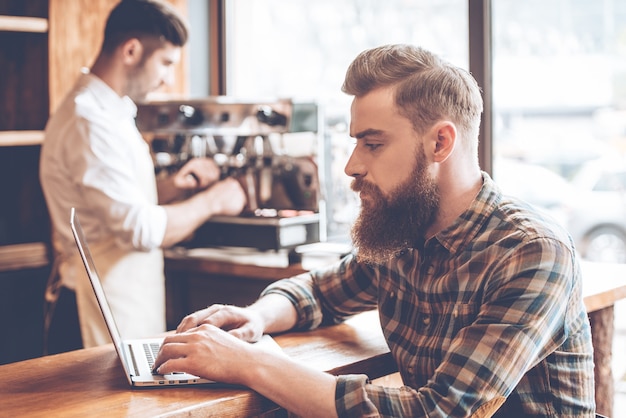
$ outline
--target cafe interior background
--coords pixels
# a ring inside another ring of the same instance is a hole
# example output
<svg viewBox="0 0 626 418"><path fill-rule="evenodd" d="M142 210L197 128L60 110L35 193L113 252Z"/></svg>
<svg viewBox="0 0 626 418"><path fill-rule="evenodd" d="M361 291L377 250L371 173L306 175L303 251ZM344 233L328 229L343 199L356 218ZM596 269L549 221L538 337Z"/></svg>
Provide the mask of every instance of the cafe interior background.
<svg viewBox="0 0 626 418"><path fill-rule="evenodd" d="M318 117L316 135L321 194L319 241L331 248L349 245L348 228L359 207L343 169L353 145L348 133L350 99L340 91L345 69L361 50L387 43L411 43L427 47L474 74L483 90L486 104L481 133L480 163L506 191L515 194L551 213L569 229L582 256L589 261L626 263L626 2L619 0L385 0L170 0L189 16L191 37L173 90L153 97L159 100L170 98L196 100L219 95L235 99L288 98L296 103L315 103ZM102 27L109 10L118 0L1 0L0 9L0 201L0 364L41 356L42 345L43 291L52 263L49 248L49 222L38 182L38 156L46 119L74 79L56 73L77 74L78 68L63 68L73 63L88 67L97 50L81 47L81 41L96 45L99 34L89 33L95 27ZM80 37L72 36L72 23L81 22ZM23 24L5 19L16 16L25 19ZM61 57L73 57L69 64Z"/></svg>

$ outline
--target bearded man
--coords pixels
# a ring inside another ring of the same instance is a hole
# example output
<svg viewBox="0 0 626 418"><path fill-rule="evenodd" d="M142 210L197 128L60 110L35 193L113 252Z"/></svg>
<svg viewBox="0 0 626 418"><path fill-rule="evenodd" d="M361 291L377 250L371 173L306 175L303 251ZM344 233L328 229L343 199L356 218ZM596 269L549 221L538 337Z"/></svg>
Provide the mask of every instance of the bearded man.
<svg viewBox="0 0 626 418"><path fill-rule="evenodd" d="M361 210L352 232L355 251L334 266L276 282L265 289L258 301L246 308L212 306L183 318L176 334L167 338L157 359L158 373L183 371L220 381L246 385L299 416L344 417L466 417L471 416L592 417L595 410L591 334L581 295L581 276L578 259L567 232L520 200L503 196L488 174L480 170L478 159L478 136L482 104L479 87L470 74L421 48L405 45L388 45L362 52L349 67L342 90L352 96L350 134L357 142L344 171L354 178L352 188L360 194ZM282 356L263 352L241 340L256 341L264 333L310 329L371 309L378 309L382 329L405 386L391 389L371 384L366 375L332 375L309 369Z"/></svg>

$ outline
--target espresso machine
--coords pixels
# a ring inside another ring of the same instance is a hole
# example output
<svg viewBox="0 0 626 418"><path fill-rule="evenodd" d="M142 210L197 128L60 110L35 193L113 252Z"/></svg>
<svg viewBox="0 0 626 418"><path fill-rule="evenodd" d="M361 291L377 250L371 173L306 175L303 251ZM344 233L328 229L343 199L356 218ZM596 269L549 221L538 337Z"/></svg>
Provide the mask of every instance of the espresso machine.
<svg viewBox="0 0 626 418"><path fill-rule="evenodd" d="M239 216L215 216L199 228L183 245L190 248L203 247L249 247L261 250L292 250L297 246L319 242L323 213L319 207L323 205L318 168L320 153L318 106L314 103L306 102L301 103L288 99L256 100L242 100L224 96L212 96L200 99L153 101L138 104L136 123L144 138L150 145L157 177L171 175L192 158L205 157L212 158L220 169L222 178L235 177L242 185L248 197L248 206Z"/></svg>

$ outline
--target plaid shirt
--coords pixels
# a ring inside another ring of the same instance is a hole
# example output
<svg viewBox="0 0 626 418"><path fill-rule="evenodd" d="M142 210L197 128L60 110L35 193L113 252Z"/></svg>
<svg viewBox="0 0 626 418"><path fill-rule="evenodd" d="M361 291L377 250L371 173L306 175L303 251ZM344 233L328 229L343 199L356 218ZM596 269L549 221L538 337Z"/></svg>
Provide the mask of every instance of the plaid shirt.
<svg viewBox="0 0 626 418"><path fill-rule="evenodd" d="M593 417L595 408L592 347L590 329L581 294L581 273L570 238L565 231L522 202L504 197L488 175L483 173L484 185L471 206L451 226L425 242L422 248L408 248L384 265L374 267L357 263L351 254L330 269L312 272L273 283L263 293L279 293L289 297L299 313L298 328L310 329L325 323L339 322L356 313L377 308L386 340L396 361L405 386L398 388L384 388L370 384L365 375L337 376L336 406L339 416L426 417L464 417L492 404L504 403L495 416L554 417Z"/></svg>

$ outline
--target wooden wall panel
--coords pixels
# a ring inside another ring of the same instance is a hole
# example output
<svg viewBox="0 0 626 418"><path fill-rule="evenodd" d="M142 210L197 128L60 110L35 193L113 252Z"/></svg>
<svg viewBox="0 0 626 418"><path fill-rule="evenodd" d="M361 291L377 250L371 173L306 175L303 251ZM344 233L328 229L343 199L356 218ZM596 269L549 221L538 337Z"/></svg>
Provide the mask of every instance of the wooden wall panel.
<svg viewBox="0 0 626 418"><path fill-rule="evenodd" d="M48 115L47 33L9 32L0 31L0 131L17 130L38 130L44 128Z"/></svg>
<svg viewBox="0 0 626 418"><path fill-rule="evenodd" d="M48 16L48 0L2 0L0 3L0 15L47 18Z"/></svg>
<svg viewBox="0 0 626 418"><path fill-rule="evenodd" d="M47 68L48 58L47 54L48 42L47 33L5 30L3 28L0 33L0 131L32 130L43 129L48 115L48 75ZM0 15L7 17L18 17L22 18L33 17L45 19L49 16L47 0L1 0L0 5Z"/></svg>
<svg viewBox="0 0 626 418"><path fill-rule="evenodd" d="M49 60L50 112L52 113L79 76L81 68L91 66L99 51L103 36L104 27L109 13L119 0L49 0ZM176 83L168 89L167 93L178 96L188 95L187 53L183 50L183 58L176 71ZM187 10L187 0L168 0L186 16Z"/></svg>
<svg viewBox="0 0 626 418"><path fill-rule="evenodd" d="M0 147L0 201L0 246L33 242L48 242L50 238L49 218L45 201L39 181L39 160L40 146L16 146L14 147Z"/></svg>

